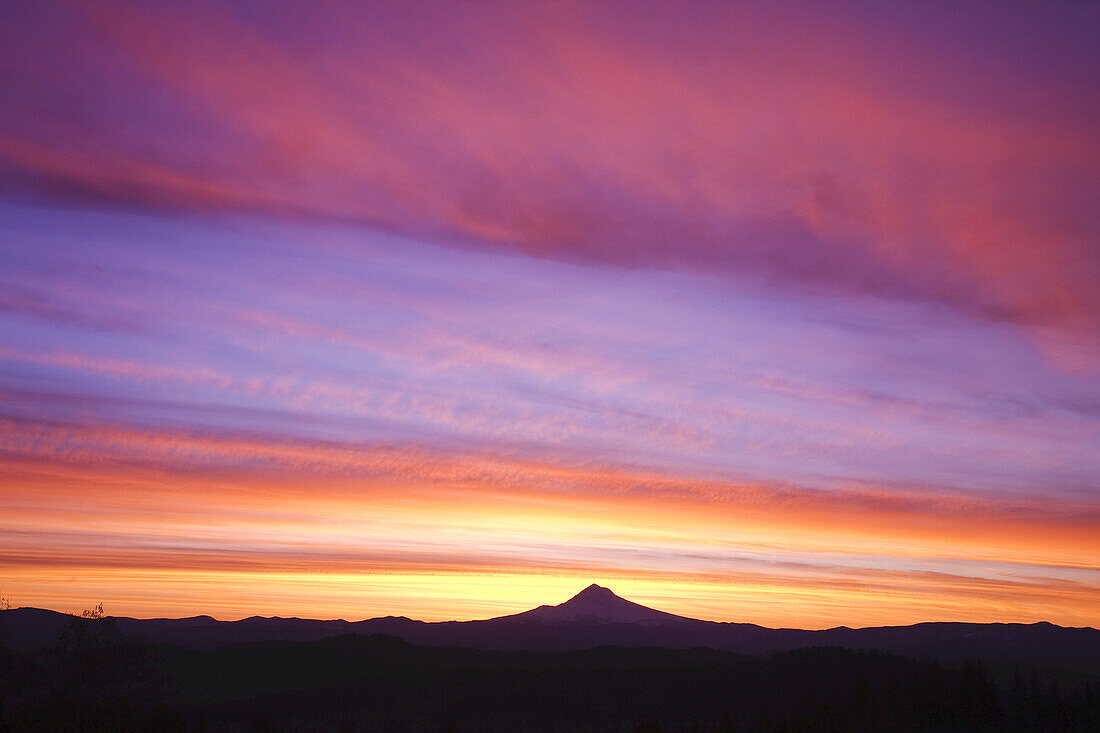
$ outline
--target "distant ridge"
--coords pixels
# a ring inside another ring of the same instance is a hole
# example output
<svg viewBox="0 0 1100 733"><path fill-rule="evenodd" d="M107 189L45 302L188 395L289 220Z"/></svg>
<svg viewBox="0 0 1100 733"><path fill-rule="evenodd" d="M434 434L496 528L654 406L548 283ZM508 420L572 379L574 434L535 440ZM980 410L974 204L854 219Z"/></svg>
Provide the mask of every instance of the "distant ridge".
<svg viewBox="0 0 1100 733"><path fill-rule="evenodd" d="M196 649L213 649L231 644L264 641L313 641L344 634L387 634L418 645L453 646L492 650L567 651L604 646L686 648L700 647L757 655L808 647L834 646L882 651L947 661L977 659L1100 672L1100 631L1091 627L1067 628L1044 622L1032 624L921 623L908 626L853 628L841 627L817 631L767 628L753 624L713 622L674 615L623 599L604 586L592 584L562 604L541 606L521 613L476 621L423 622L400 616L388 616L355 622L255 616L237 621L219 621L205 615L178 619L138 619L118 617L113 620L121 634ZM74 618L70 615L32 607L0 611L0 645L22 650L50 644Z"/></svg>

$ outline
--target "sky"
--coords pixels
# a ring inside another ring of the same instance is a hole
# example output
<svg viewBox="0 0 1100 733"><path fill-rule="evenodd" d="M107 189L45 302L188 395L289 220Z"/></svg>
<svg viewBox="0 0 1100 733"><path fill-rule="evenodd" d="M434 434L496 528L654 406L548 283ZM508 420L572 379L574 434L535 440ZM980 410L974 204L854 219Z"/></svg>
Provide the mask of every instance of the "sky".
<svg viewBox="0 0 1100 733"><path fill-rule="evenodd" d="M78 611L101 601L110 615L156 616L478 619L563 601L594 581L642 604L697 618L808 628L964 621L1100 626L1100 54L1098 2L579 3L111 2L12 3L0 34L0 593L14 605Z"/></svg>

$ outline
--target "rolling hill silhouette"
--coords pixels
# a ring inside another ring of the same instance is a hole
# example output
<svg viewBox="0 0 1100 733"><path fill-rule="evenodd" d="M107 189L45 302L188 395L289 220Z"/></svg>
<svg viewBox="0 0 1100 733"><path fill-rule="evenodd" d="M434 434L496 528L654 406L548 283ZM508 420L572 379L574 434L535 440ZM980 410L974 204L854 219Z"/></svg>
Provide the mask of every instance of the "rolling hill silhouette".
<svg viewBox="0 0 1100 733"><path fill-rule="evenodd" d="M219 621L207 616L173 619L138 619L119 617L113 621L121 635L198 650L210 650L236 643L270 641L315 641L343 634L385 634L417 645L450 646L502 651L562 652L612 645L625 647L704 648L755 655L812 647L835 646L949 661L975 659L997 662L1037 664L1043 667L1100 671L1100 631L1091 627L1068 628L1046 623L923 623L907 626L854 628L841 627L818 631L768 628L753 624L718 622L688 618L652 609L619 597L607 588L593 584L562 604L541 606L522 613L475 621L424 622L397 615L354 622L255 616L237 621ZM21 608L0 612L0 644L23 651L47 644L73 619L70 615L42 609Z"/></svg>

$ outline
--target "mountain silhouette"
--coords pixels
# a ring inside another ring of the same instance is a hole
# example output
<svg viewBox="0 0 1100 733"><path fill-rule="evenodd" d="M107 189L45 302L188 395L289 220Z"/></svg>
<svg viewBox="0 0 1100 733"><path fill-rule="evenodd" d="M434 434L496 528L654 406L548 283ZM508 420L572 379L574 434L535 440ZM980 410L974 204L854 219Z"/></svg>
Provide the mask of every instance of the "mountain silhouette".
<svg viewBox="0 0 1100 733"><path fill-rule="evenodd" d="M825 630L775 629L744 623L715 622L674 615L623 599L606 587L593 584L559 605L543 605L521 613L474 621L424 622L401 616L388 616L355 622L255 616L237 621L219 621L207 616L173 619L138 619L117 617L112 621L120 634L204 651L239 643L277 641L311 642L339 635L386 634L414 644L506 651L558 652L610 646L686 649L700 647L758 656L808 647L835 646L951 661L978 659L999 662L1036 664L1054 668L1100 671L1100 631L1091 627L1067 628L1048 623L923 623L906 626L858 628L839 627ZM0 645L23 651L50 644L72 620L73 616L32 607L0 611Z"/></svg>
<svg viewBox="0 0 1100 733"><path fill-rule="evenodd" d="M509 619L515 621L538 623L620 623L650 625L693 620L646 607L619 597L608 588L592 584L567 601L557 605L545 605L517 614L497 618L493 620Z"/></svg>

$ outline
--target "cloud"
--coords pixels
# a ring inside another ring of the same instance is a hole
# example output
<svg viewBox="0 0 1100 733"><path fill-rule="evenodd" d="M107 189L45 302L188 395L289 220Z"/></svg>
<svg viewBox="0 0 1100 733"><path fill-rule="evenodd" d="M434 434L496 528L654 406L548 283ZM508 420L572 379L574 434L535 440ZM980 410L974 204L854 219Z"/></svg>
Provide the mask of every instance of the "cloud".
<svg viewBox="0 0 1100 733"><path fill-rule="evenodd" d="M56 470L118 483L119 488L99 498L103 506L146 513L156 504L211 502L211 515L231 518L235 511L278 505L283 512L306 511L315 517L344 515L362 501L375 509L414 500L425 508L407 512L433 522L459 505L478 513L488 503L516 513L543 512L547 528L579 511L611 526L661 516L663 527L682 525L698 536L717 531L778 537L804 537L796 542L884 544L983 553L991 557L1095 561L1094 527L1100 520L1095 505L1086 499L1016 498L917 487L905 490L898 486L825 489L701 478L611 464L577 466L506 456L488 446L478 451L441 450L428 445L412 446L290 439L253 433L178 431L8 420L0 424L4 455L12 477L4 493L27 501L34 486L33 505L63 506L84 489L53 481ZM84 517L95 511L96 503L84 503L80 511Z"/></svg>
<svg viewBox="0 0 1100 733"><path fill-rule="evenodd" d="M1067 330L1077 339L1057 350L1070 360L1096 338L1098 325L1096 181L1099 162L1093 85L1071 71L1073 61L1095 69L1095 55L1080 45L1055 46L1053 32L1024 45L1010 30L1029 21L997 12L962 45L929 50L896 17L872 12L882 38L867 37L844 9L700 8L696 14L645 12L627 20L610 7L440 9L328 5L312 14L307 29L289 8L256 18L240 7L98 4L74 8L85 26L37 13L14 44L19 74L7 85L19 108L0 121L0 153L8 162L8 189L170 210L259 213L365 223L470 246L516 250L539 257L637 267L673 268L763 280L772 286L931 301L983 318ZM1063 30L1079 22L1071 7L1043 16ZM1016 73L1019 57L1042 59L1048 74ZM971 62L973 48L1006 65ZM65 61L40 63L51 52Z"/></svg>

